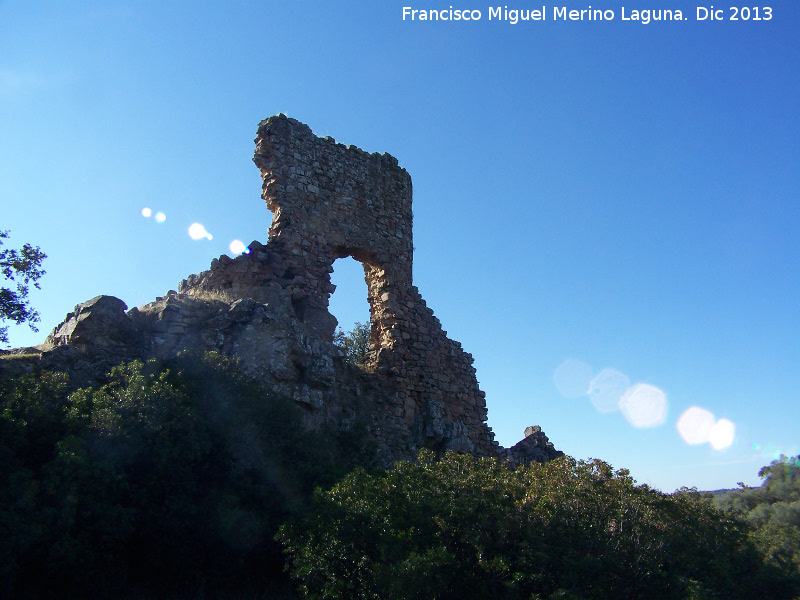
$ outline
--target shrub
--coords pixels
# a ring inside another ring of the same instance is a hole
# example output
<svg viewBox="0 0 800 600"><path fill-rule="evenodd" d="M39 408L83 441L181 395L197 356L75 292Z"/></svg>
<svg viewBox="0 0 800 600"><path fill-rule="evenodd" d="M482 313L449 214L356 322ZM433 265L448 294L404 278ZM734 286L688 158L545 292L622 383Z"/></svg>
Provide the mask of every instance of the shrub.
<svg viewBox="0 0 800 600"><path fill-rule="evenodd" d="M701 495L688 489L672 496L636 484L627 473L598 460L583 462L564 457L545 464L536 463L512 470L494 459L480 459L448 453L438 462L430 453L421 453L418 464L398 463L390 471L374 474L358 469L328 491L316 492L313 512L282 527L279 536L291 560L291 569L307 598L525 599L538 598L752 598L760 577L760 561L746 537L743 525L713 508Z"/></svg>
<svg viewBox="0 0 800 600"><path fill-rule="evenodd" d="M173 593L207 586L248 589L266 586L270 580L283 577L283 557L273 537L286 517L305 509L314 486L332 484L350 468L359 455L350 450L358 431L306 433L298 409L291 400L274 396L243 375L235 364L213 354L201 357L185 355L166 362L134 362L111 369L106 384L65 395L66 377L53 374L4 382L0 445L3 505L0 512L0 551L11 596L54 597L117 597L133 586L151 593Z"/></svg>

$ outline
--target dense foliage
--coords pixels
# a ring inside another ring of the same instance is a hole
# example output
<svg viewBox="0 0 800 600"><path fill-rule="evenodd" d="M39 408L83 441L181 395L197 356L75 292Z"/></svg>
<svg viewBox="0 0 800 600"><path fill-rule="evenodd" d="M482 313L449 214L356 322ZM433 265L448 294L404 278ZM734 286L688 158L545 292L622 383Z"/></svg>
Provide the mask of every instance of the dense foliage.
<svg viewBox="0 0 800 600"><path fill-rule="evenodd" d="M0 382L0 563L0 597L115 597L132 587L165 592L214 586L223 582L227 589L252 588L282 573L283 559L274 537L280 523L303 507L315 486L332 484L364 457L360 449L365 446L356 431L305 433L293 402L269 396L220 356L184 356L164 364L135 362L112 369L105 386L67 393L67 377L60 373L48 373Z"/></svg>
<svg viewBox="0 0 800 600"><path fill-rule="evenodd" d="M0 381L0 598L210 598L213 590L224 590L223 598L263 597L264 590L284 590L284 553L302 593L310 598L373 599L635 599L787 599L800 597L798 514L800 470L796 459L779 461L763 469L764 486L735 491L714 500L691 489L668 495L634 483L628 473L597 460L582 463L567 457L512 470L496 460L449 454L439 458L423 451L417 463L400 463L387 471L364 469L373 454L362 430L304 432L299 409L289 400L271 396L223 358L214 354L201 357L186 355L164 362L135 362L112 369L103 386L74 390L66 374L47 372Z"/></svg>
<svg viewBox="0 0 800 600"><path fill-rule="evenodd" d="M0 322L11 321L17 324L27 323L34 331L38 331L34 325L39 320L39 313L31 307L28 301L29 285L39 288L38 280L46 273L41 269L41 265L46 256L39 248L25 243L21 249L0 249L0 272L6 280L14 283L13 287L0 287ZM7 333L8 326L0 326L0 343L8 343ZM9 237L9 231L0 231L0 246L4 245L1 241Z"/></svg>
<svg viewBox="0 0 800 600"><path fill-rule="evenodd" d="M793 458L783 456L760 470L759 474L764 480L762 487L750 488L743 485L741 489L729 491L715 496L715 504L720 508L745 520L751 527L751 538L764 556L768 567L785 576L784 583L796 590L800 589L800 456Z"/></svg>
<svg viewBox="0 0 800 600"><path fill-rule="evenodd" d="M711 598L730 599L791 597L774 590L743 524L714 509L709 500L691 489L668 495L635 483L625 470L615 471L603 461L579 462L566 457L543 464L534 464L512 471L496 460L449 454L437 462L431 454L422 453L418 464L400 463L386 473L373 474L358 469L330 490L315 493L313 511L281 529L280 537L291 557L293 573L309 598L406 599L502 599Z"/></svg>

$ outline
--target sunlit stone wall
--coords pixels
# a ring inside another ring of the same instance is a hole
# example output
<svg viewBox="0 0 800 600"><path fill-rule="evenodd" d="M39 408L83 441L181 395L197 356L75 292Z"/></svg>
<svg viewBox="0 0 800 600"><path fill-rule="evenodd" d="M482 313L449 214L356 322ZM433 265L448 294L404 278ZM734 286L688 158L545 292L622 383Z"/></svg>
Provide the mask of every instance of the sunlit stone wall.
<svg viewBox="0 0 800 600"><path fill-rule="evenodd" d="M390 154L373 154L314 135L308 126L280 114L259 123L254 161L263 178L262 195L273 214L268 243L248 255L214 262L211 270L188 279L180 289L188 294L215 293L231 298L251 298L261 303L287 294L297 317L314 335L330 343L337 322L327 309L333 286L330 280L334 260L350 255L363 265L368 291L371 326L370 354L366 370L378 377L389 394L380 410L384 413L381 441L385 445L412 438L417 445L495 456L499 450L488 425L485 395L479 388L471 355L449 338L412 283L413 248L412 227L412 186L410 176Z"/></svg>

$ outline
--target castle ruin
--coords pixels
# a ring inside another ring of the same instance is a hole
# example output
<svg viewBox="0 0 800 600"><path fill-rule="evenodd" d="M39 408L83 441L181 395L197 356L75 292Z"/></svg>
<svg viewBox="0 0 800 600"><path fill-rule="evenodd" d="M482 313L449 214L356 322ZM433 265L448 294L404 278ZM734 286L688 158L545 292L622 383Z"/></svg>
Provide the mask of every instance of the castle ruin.
<svg viewBox="0 0 800 600"><path fill-rule="evenodd" d="M151 303L128 311L121 300L103 296L77 306L48 338L43 348L61 357L91 380L91 355L103 366L131 358L166 357L185 350L212 350L239 360L245 370L275 392L292 398L306 408L307 425L364 423L378 448L379 462L387 465L399 459L413 459L420 447L504 458L514 463L549 459L559 454L538 427L528 427L525 439L510 449L500 448L487 422L485 395L479 388L472 356L448 336L413 284L412 182L409 174L392 155L372 153L315 136L306 124L279 114L259 123L254 160L262 179L262 196L273 216L266 245L253 241L247 254L213 260L210 270L189 277L175 290ZM366 363L359 368L346 363L333 342L336 320L328 311L334 260L350 256L363 265L370 312L370 339Z"/></svg>

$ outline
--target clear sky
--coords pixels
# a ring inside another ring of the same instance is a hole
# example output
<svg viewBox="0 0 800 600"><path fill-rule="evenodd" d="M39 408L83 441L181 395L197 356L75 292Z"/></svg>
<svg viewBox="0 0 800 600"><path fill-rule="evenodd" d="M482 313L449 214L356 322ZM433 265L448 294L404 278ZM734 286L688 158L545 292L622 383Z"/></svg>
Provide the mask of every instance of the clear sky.
<svg viewBox="0 0 800 600"><path fill-rule="evenodd" d="M597 457L630 470L638 481L669 491L683 485L711 489L758 483L757 470L781 453L800 454L800 117L800 2L781 0L738 22L727 5L717 19L697 20L697 5L681 0L595 2L592 8L613 11L614 20L554 21L554 8L587 9L589 4L544 4L546 21L489 20L489 2L350 1L57 1L0 0L0 229L11 230L10 248L31 241L48 254L41 290L31 296L42 317L38 335L23 327L10 327L11 346L38 344L76 304L99 294L117 295L131 307L152 301L229 249L232 240L265 242L271 216L260 197L260 177L251 160L257 122L281 111L308 124L316 134L396 157L414 179L415 284L450 335L472 353L497 439L507 447L519 441L526 425L540 424L556 447L578 458ZM345 328L367 317L366 286L355 262L337 261L332 309ZM403 21L403 5L416 9L480 10L480 21ZM629 19L635 8L682 10L685 21L622 20L622 8ZM191 239L187 228L200 222L214 238ZM627 390L627 413L614 409ZM508 9L542 8L526 2Z"/></svg>

